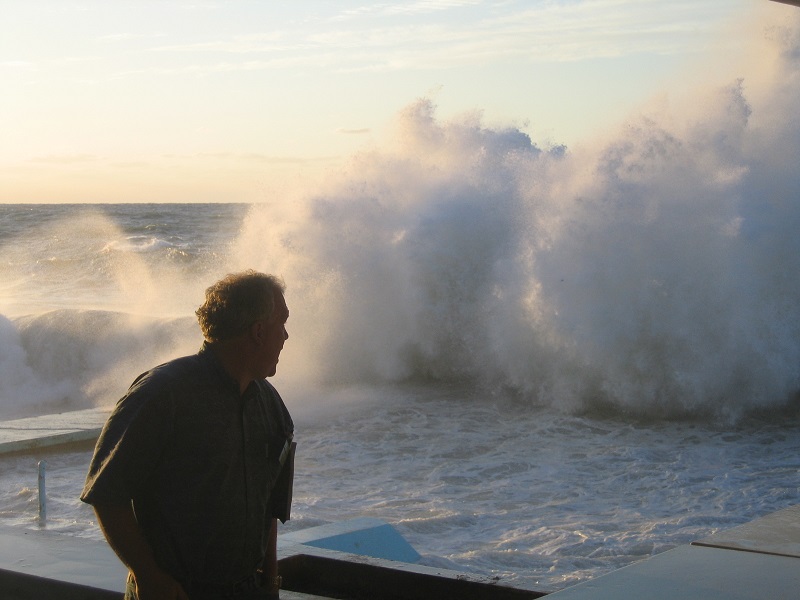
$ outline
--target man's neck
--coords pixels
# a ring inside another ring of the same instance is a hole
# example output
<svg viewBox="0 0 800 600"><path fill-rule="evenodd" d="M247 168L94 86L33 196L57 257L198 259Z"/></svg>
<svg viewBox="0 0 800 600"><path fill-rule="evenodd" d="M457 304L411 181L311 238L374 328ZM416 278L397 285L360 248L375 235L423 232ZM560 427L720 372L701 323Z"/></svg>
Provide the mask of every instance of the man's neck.
<svg viewBox="0 0 800 600"><path fill-rule="evenodd" d="M244 351L241 340L234 339L213 343L208 345L210 349L220 363L227 374L238 384L240 395L244 393L254 378L249 367L248 354Z"/></svg>

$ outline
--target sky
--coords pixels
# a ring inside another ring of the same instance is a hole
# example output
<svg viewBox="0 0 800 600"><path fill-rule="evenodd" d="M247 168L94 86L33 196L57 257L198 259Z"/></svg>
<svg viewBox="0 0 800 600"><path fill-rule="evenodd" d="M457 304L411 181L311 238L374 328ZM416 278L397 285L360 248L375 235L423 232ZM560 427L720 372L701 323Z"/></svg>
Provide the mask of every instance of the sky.
<svg viewBox="0 0 800 600"><path fill-rule="evenodd" d="M404 2L369 0L292 1L0 0L0 203L49 202L261 202L291 185L322 179L359 150L380 144L394 115L419 98L431 98L442 121L478 112L485 127L519 127L538 145L576 145L618 123L637 106L713 56L728 56L739 51L735 30L757 10L778 12L798 9L765 0L412 0ZM714 67L705 77L736 76Z"/></svg>

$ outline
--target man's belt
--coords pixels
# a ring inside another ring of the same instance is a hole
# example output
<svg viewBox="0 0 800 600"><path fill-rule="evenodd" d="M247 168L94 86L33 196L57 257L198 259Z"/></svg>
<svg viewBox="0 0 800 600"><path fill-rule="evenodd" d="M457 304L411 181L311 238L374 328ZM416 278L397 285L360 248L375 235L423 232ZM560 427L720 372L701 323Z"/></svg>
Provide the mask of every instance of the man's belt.
<svg viewBox="0 0 800 600"><path fill-rule="evenodd" d="M212 582L193 582L191 586L190 598L197 598L201 600L205 598L229 598L233 599L245 593L262 587L262 583L263 573L259 570L232 584L227 584Z"/></svg>

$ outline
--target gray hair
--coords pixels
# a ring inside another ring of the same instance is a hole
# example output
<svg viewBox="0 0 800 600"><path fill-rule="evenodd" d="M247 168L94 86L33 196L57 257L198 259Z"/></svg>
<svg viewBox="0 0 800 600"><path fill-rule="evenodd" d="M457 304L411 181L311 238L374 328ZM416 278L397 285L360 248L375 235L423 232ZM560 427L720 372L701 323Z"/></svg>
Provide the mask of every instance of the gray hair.
<svg viewBox="0 0 800 600"><path fill-rule="evenodd" d="M275 276L257 272L252 269L243 272L229 274L205 290L205 302L195 311L202 333L207 341L213 343L233 338L243 333L257 320L271 318L275 307L275 294L285 292L285 285L282 280Z"/></svg>

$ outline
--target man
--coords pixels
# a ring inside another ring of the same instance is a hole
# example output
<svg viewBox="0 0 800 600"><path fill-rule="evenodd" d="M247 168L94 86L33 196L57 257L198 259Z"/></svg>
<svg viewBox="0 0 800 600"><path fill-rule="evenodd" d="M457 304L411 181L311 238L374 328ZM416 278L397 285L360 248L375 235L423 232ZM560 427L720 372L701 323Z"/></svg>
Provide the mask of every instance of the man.
<svg viewBox="0 0 800 600"><path fill-rule="evenodd" d="M250 271L227 276L206 290L205 302L196 312L205 341L198 354L176 359L140 375L114 409L98 440L81 499L94 507L101 529L115 552L129 569L126 600L182 600L278 598L279 581L276 550L277 518L286 521L290 502L293 422L279 394L264 378L274 375L283 345L288 338L285 326L289 315L282 282L272 276Z"/></svg>

